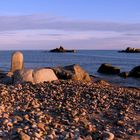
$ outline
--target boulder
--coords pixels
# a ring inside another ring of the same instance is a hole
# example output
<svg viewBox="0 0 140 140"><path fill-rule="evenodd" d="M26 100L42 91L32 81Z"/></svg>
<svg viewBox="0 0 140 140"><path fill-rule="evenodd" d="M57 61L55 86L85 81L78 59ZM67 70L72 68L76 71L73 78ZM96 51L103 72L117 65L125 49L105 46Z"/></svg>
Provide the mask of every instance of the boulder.
<svg viewBox="0 0 140 140"><path fill-rule="evenodd" d="M129 76L129 73L127 72L122 72L118 75L121 77L126 78Z"/></svg>
<svg viewBox="0 0 140 140"><path fill-rule="evenodd" d="M98 71L99 73L110 74L119 74L120 72L120 68L112 66L113 65L107 64L103 64L99 67Z"/></svg>
<svg viewBox="0 0 140 140"><path fill-rule="evenodd" d="M132 77L140 78L140 66L138 66L134 67L129 73L129 76Z"/></svg>
<svg viewBox="0 0 140 140"><path fill-rule="evenodd" d="M33 74L33 69L28 69L30 70L18 70L14 72L13 77L13 83L16 84L26 82L30 82L34 83Z"/></svg>
<svg viewBox="0 0 140 140"><path fill-rule="evenodd" d="M14 72L17 70L23 70L24 66L23 54L22 53L18 51L19 52L16 52L12 54L11 63L11 70L9 71Z"/></svg>
<svg viewBox="0 0 140 140"><path fill-rule="evenodd" d="M18 70L14 72L13 78L13 82L14 84L26 82L31 82L35 84L40 83L42 83L46 81L51 81L58 80L58 79L52 69L48 69L42 68L43 69L32 70L34 69L24 70Z"/></svg>
<svg viewBox="0 0 140 140"><path fill-rule="evenodd" d="M53 70L51 69L47 69L43 68L41 69L35 70L33 73L33 77L34 83L41 83L47 81L53 81L58 80L58 79Z"/></svg>
<svg viewBox="0 0 140 140"><path fill-rule="evenodd" d="M58 79L60 79L67 80L72 78L73 73L71 72L72 71L66 70L62 67L54 67L56 68L52 68L56 75L57 75Z"/></svg>
<svg viewBox="0 0 140 140"><path fill-rule="evenodd" d="M58 78L61 79L65 80L69 79L77 81L87 81L87 82L91 81L91 79L88 73L83 70L79 65L75 64L74 65L64 66L66 67L61 67L53 68L54 71Z"/></svg>

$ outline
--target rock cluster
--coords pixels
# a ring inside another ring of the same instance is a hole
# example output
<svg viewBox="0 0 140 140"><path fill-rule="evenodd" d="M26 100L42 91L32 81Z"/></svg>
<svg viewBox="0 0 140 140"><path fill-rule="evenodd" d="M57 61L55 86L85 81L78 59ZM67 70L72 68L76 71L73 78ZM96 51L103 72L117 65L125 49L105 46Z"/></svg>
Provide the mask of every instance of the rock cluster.
<svg viewBox="0 0 140 140"><path fill-rule="evenodd" d="M108 74L112 74L119 75L119 76L124 78L131 77L140 78L140 66L137 66L133 68L130 72L120 72L120 68L119 67L113 66L110 64L105 63L101 65L98 70L99 73Z"/></svg>
<svg viewBox="0 0 140 140"><path fill-rule="evenodd" d="M73 139L85 140L100 139L111 140L128 139L133 140L134 137L138 139L139 120L140 106L139 101L140 93L140 89L128 88L124 88L110 85L106 84L97 83L83 82L77 81L61 80L59 81L47 82L34 85L35 84L30 83L18 84L14 86L0 85L0 138L3 139L16 140L14 139L30 140L34 140Z"/></svg>
<svg viewBox="0 0 140 140"><path fill-rule="evenodd" d="M67 80L70 79L76 81L85 81L90 82L91 80L91 79L88 73L77 64L73 64L75 65L71 65L63 67L58 67L52 68L59 79Z"/></svg>
<svg viewBox="0 0 140 140"><path fill-rule="evenodd" d="M13 53L11 61L11 69L8 73L7 75L1 75L1 83L12 84L22 83L27 82L31 82L35 84L40 83L42 83L46 81L54 81L60 79L66 80L69 79L76 81L86 81L90 82L91 80L91 79L88 73L82 69L79 65L76 65L76 64L64 67L49 68L31 69L24 69L23 64L24 64L23 55L21 52L17 52Z"/></svg>
<svg viewBox="0 0 140 140"><path fill-rule="evenodd" d="M14 84L26 82L31 82L35 84L40 83L47 81L53 81L58 80L57 76L55 74L52 69L44 68L40 68L42 69L36 69L34 70L32 69L20 71L15 71L12 78L13 78L13 82Z"/></svg>
<svg viewBox="0 0 140 140"><path fill-rule="evenodd" d="M126 47L126 50L119 51L119 52L132 53L140 53L140 49L128 47L127 49Z"/></svg>
<svg viewBox="0 0 140 140"><path fill-rule="evenodd" d="M77 51L75 50L68 50L64 49L61 45L59 48L53 49L49 51L51 52L64 53L68 52L69 53L75 53Z"/></svg>

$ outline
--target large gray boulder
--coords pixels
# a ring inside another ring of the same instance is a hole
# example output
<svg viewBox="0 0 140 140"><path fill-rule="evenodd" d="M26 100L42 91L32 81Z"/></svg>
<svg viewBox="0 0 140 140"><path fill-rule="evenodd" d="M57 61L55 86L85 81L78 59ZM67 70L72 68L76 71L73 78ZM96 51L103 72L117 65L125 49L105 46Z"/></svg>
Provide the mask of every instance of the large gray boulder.
<svg viewBox="0 0 140 140"><path fill-rule="evenodd" d="M61 67L53 68L54 71L58 78L61 79L65 80L70 79L76 81L85 81L90 82L91 80L91 79L88 73L79 66L80 65L75 64L74 65L64 66L66 67Z"/></svg>
<svg viewBox="0 0 140 140"><path fill-rule="evenodd" d="M24 66L24 62L23 55L22 53L18 51L19 52L15 52L12 54L11 63L11 70L9 71L14 72L17 70L23 70Z"/></svg>
<svg viewBox="0 0 140 140"><path fill-rule="evenodd" d="M129 76L132 77L140 78L140 66L138 66L134 67L129 73Z"/></svg>
<svg viewBox="0 0 140 140"><path fill-rule="evenodd" d="M119 74L120 72L120 68L112 66L113 65L107 64L103 64L99 67L98 71L99 73L110 74Z"/></svg>
<svg viewBox="0 0 140 140"><path fill-rule="evenodd" d="M51 81L58 80L58 79L55 74L53 70L51 69L41 68L43 69L39 69L33 70L34 69L24 70L18 70L14 72L13 77L13 82L14 84L26 82L32 82L33 84L42 83L47 81Z"/></svg>

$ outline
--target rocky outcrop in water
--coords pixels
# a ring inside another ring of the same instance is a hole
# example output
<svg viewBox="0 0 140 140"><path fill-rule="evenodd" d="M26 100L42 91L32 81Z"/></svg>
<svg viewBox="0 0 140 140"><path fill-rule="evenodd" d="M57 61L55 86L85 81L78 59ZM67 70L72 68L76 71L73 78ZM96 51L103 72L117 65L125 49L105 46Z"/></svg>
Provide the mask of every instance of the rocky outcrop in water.
<svg viewBox="0 0 140 140"><path fill-rule="evenodd" d="M129 73L129 76L132 77L140 78L140 66L138 66L134 67Z"/></svg>
<svg viewBox="0 0 140 140"><path fill-rule="evenodd" d="M58 48L50 50L50 52L63 53L67 53L65 52L70 53L75 53L77 51L75 50L67 50L65 49L61 46Z"/></svg>
<svg viewBox="0 0 140 140"><path fill-rule="evenodd" d="M128 47L127 49L126 47L126 50L119 51L121 54L121 52L128 53L140 53L140 49Z"/></svg>
<svg viewBox="0 0 140 140"><path fill-rule="evenodd" d="M111 64L105 64L107 63L103 64L99 67L98 71L99 73L110 74L119 74L120 72L120 68L112 66Z"/></svg>

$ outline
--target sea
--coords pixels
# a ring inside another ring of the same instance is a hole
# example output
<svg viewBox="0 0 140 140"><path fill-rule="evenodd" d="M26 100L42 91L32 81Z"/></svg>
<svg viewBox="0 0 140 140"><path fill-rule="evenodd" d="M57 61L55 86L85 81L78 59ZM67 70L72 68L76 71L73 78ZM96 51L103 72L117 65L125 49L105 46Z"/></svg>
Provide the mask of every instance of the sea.
<svg viewBox="0 0 140 140"><path fill-rule="evenodd" d="M136 66L140 65L140 54L138 53L120 53L119 54L117 50L79 50L75 53L50 53L49 51L45 50L36 50L32 51L22 51L24 56L24 64L26 69L33 68L51 67L64 66L75 64L78 64L91 75L93 75L97 77L99 77L110 82L114 84L117 84L122 86L139 87L140 87L140 78L122 78L116 75L107 75L98 73L97 71L101 64L106 63L112 64L114 66L120 67L122 73L123 72L128 72L134 68ZM0 51L0 70L4 71L5 72L9 71L11 63L11 56L14 51Z"/></svg>

